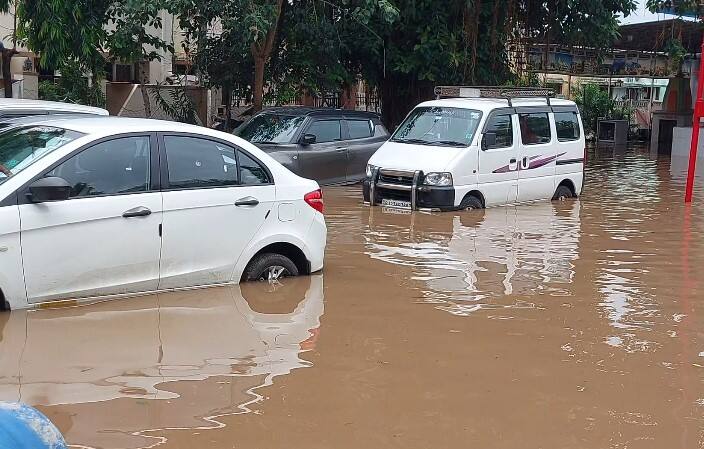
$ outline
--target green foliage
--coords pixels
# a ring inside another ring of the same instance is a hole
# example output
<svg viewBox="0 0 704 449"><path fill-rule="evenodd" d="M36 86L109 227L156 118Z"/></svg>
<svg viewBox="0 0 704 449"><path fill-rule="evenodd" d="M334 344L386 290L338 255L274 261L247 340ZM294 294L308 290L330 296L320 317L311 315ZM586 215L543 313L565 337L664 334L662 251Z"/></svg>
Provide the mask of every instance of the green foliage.
<svg viewBox="0 0 704 449"><path fill-rule="evenodd" d="M616 102L610 98L608 92L602 89L597 84L585 84L575 90L574 97L575 101L579 107L586 134L591 135L596 134L597 120L602 119L631 120L634 110L625 105L621 107L617 106Z"/></svg>
<svg viewBox="0 0 704 449"><path fill-rule="evenodd" d="M681 70L682 63L687 52L687 51L680 40L676 38L671 38L666 42L664 49L668 55L670 64L672 70L679 73Z"/></svg>
<svg viewBox="0 0 704 449"><path fill-rule="evenodd" d="M161 110L174 120L178 122L192 124L201 124L197 114L196 108L193 102L186 92L185 88L176 87L169 89L169 99L165 98L161 93L161 89L155 89L151 90L154 99Z"/></svg>
<svg viewBox="0 0 704 449"><path fill-rule="evenodd" d="M163 28L160 12L168 7L169 3L165 0L115 0L111 2L106 14L108 29L105 45L112 57L125 62L133 63L143 61L161 60L159 49L174 53L173 47L158 36L151 34Z"/></svg>
<svg viewBox="0 0 704 449"><path fill-rule="evenodd" d="M105 96L98 84L91 84L89 80L82 71L81 67L76 63L63 64L63 69L60 76L56 82L46 81L39 82L39 98L44 100L65 102L88 105L92 106L105 107Z"/></svg>

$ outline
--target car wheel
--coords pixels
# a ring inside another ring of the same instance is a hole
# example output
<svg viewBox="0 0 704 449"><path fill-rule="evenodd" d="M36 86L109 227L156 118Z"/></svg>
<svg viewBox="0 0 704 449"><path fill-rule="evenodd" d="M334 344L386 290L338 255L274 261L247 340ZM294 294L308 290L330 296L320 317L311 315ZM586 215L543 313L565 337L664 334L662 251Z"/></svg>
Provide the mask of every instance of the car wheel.
<svg viewBox="0 0 704 449"><path fill-rule="evenodd" d="M552 199L554 201L563 201L569 198L573 198L572 190L568 187L564 185L559 185Z"/></svg>
<svg viewBox="0 0 704 449"><path fill-rule="evenodd" d="M286 277L298 276L299 272L295 264L287 257L279 254L269 253L265 253L257 256L251 261L243 275L243 280L248 281L265 281L274 282Z"/></svg>
<svg viewBox="0 0 704 449"><path fill-rule="evenodd" d="M460 210L471 210L484 209L480 199L472 195L470 195L465 197L460 205Z"/></svg>

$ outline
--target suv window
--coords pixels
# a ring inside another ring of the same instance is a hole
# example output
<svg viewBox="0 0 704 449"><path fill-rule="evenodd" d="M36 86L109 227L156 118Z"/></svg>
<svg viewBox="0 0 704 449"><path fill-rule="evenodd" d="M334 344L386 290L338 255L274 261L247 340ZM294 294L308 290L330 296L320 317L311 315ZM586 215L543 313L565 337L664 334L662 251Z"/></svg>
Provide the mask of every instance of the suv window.
<svg viewBox="0 0 704 449"><path fill-rule="evenodd" d="M349 135L350 139L360 139L372 137L373 133L373 126L370 120L347 120Z"/></svg>
<svg viewBox="0 0 704 449"><path fill-rule="evenodd" d="M522 141L524 145L529 145L549 143L551 139L551 134L548 113L529 113L527 114L519 114Z"/></svg>
<svg viewBox="0 0 704 449"><path fill-rule="evenodd" d="M511 115L494 115L488 123L486 132L496 134L496 144L488 148L502 148L511 147L513 144L513 129Z"/></svg>
<svg viewBox="0 0 704 449"><path fill-rule="evenodd" d="M317 120L310 125L305 133L308 134L312 134L316 136L316 143L332 142L341 140L341 124L340 120Z"/></svg>
<svg viewBox="0 0 704 449"><path fill-rule="evenodd" d="M554 112L557 135L558 141L567 141L578 140L580 137L580 130L576 112Z"/></svg>
<svg viewBox="0 0 704 449"><path fill-rule="evenodd" d="M240 183L243 185L258 185L271 183L271 181L267 171L262 165L246 153L238 149L238 159L240 166Z"/></svg>
<svg viewBox="0 0 704 449"><path fill-rule="evenodd" d="M142 192L149 191L150 165L150 138L145 136L118 138L97 144L82 151L61 164L45 175L61 177L71 185L70 198Z"/></svg>
<svg viewBox="0 0 704 449"><path fill-rule="evenodd" d="M164 136L164 142L168 168L169 184L172 189L229 186L238 184L238 174L234 148L210 140L193 137L179 136Z"/></svg>

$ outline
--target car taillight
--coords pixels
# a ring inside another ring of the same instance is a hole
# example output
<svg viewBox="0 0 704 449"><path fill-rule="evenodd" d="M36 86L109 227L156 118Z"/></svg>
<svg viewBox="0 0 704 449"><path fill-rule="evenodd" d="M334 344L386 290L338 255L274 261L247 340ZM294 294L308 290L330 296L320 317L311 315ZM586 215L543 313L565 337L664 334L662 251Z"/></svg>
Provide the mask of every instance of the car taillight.
<svg viewBox="0 0 704 449"><path fill-rule="evenodd" d="M322 214L324 211L324 207L323 194L321 189L308 193L304 197L304 201L313 208Z"/></svg>

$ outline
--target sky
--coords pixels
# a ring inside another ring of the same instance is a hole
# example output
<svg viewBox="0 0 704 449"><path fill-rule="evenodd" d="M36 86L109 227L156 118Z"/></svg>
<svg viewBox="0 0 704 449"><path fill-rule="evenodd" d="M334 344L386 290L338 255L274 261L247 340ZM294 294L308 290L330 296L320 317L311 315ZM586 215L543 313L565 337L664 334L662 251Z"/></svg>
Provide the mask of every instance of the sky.
<svg viewBox="0 0 704 449"><path fill-rule="evenodd" d="M645 5L647 0L637 0L638 5L637 10L626 18L621 18L621 24L627 24L648 22L672 18L675 16L660 14L654 14L649 12Z"/></svg>

